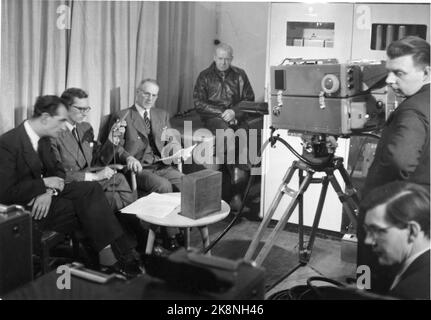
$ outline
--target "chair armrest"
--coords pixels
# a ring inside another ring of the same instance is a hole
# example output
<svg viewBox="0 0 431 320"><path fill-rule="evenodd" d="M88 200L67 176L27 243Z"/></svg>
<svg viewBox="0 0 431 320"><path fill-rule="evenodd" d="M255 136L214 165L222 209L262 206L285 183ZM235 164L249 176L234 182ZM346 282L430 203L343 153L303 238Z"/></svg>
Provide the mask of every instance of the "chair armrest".
<svg viewBox="0 0 431 320"><path fill-rule="evenodd" d="M132 191L138 190L137 189L137 184L136 177L136 173L132 171L128 171L130 172L130 179L131 187Z"/></svg>

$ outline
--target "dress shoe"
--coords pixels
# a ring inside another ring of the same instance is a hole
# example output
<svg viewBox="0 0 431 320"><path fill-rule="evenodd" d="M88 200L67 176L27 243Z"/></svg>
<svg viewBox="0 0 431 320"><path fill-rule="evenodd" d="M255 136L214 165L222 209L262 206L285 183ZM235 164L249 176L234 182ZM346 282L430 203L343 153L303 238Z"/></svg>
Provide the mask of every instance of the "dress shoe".
<svg viewBox="0 0 431 320"><path fill-rule="evenodd" d="M137 276L138 275L143 273L142 265L143 265L139 255L133 248L132 250L131 250L127 253L119 257L118 260L116 264L114 264L114 269L119 273L123 275L127 278L129 279Z"/></svg>
<svg viewBox="0 0 431 320"><path fill-rule="evenodd" d="M242 204L242 200L240 196L240 195L236 194L232 199L229 204L231 209L231 212L234 212L238 213L240 209ZM244 206L242 212L242 213L246 213L250 212L250 208L246 206Z"/></svg>
<svg viewBox="0 0 431 320"><path fill-rule="evenodd" d="M166 257L169 256L170 252L162 246L160 245L155 245L153 249L153 250L152 254L158 256L162 257Z"/></svg>

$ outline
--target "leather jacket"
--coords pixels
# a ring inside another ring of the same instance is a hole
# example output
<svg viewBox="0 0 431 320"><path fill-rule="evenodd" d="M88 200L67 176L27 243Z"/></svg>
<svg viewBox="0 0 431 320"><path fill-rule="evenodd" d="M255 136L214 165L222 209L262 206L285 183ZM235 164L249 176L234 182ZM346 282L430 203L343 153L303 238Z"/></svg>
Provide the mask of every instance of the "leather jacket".
<svg viewBox="0 0 431 320"><path fill-rule="evenodd" d="M210 67L202 71L199 75L194 88L193 98L195 107L201 118L204 121L211 118L220 116L226 109L234 109L235 105L242 101L254 101L254 93L245 71L239 68L232 66L224 72L219 71L216 67L214 61Z"/></svg>

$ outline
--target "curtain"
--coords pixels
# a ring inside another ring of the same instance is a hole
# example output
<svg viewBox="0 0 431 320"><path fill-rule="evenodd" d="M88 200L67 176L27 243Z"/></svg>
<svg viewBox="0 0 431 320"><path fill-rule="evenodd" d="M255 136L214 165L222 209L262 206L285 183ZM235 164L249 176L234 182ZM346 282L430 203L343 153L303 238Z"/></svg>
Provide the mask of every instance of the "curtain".
<svg viewBox="0 0 431 320"><path fill-rule="evenodd" d="M172 117L178 112L194 108L192 96L194 84L199 73L211 63L213 52L213 43L216 32L215 13L215 3L191 2L161 2L159 8L159 32L158 67L157 74L160 90L157 104L168 111Z"/></svg>
<svg viewBox="0 0 431 320"><path fill-rule="evenodd" d="M2 0L1 5L2 22L1 31L1 74L0 85L2 94L0 96L0 135L19 124L32 114L32 108L37 96L44 94L56 94L64 90L66 77L66 31L57 27L57 20L59 16L57 12L57 7L69 3L65 1L36 1L14 0Z"/></svg>
<svg viewBox="0 0 431 320"><path fill-rule="evenodd" d="M130 106L133 102L136 83L144 77L155 77L157 73L158 2L70 1L2 0L1 61L1 84L0 134L14 127L31 115L33 105L37 96L47 94L60 94L68 87L80 87L89 92L89 103L92 108L88 119L97 134L102 118L113 111ZM70 14L65 27L64 18Z"/></svg>
<svg viewBox="0 0 431 320"><path fill-rule="evenodd" d="M89 93L89 103L92 109L87 118L97 133L99 124L105 122L104 116L120 109L126 108L133 104L135 88L141 79L156 76L157 64L158 10L158 2L125 2L75 1L72 8L72 22L67 79L67 87L81 87Z"/></svg>

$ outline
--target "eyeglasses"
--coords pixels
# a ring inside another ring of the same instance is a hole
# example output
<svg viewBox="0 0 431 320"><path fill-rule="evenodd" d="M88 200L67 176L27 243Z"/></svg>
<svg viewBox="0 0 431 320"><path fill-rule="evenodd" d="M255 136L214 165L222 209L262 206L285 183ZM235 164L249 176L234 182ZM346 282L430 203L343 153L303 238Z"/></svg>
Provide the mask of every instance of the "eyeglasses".
<svg viewBox="0 0 431 320"><path fill-rule="evenodd" d="M144 91L141 89L137 90L144 96L148 98L148 97L152 97L154 98L158 97L158 94L152 94L149 92Z"/></svg>
<svg viewBox="0 0 431 320"><path fill-rule="evenodd" d="M364 225L363 228L367 236L369 236L373 238L374 239L383 237L387 232L389 229L397 227L395 226L389 226L385 228L378 227L374 225L370 226Z"/></svg>
<svg viewBox="0 0 431 320"><path fill-rule="evenodd" d="M83 107L71 106L76 109L82 113L88 113L91 109L91 107Z"/></svg>

